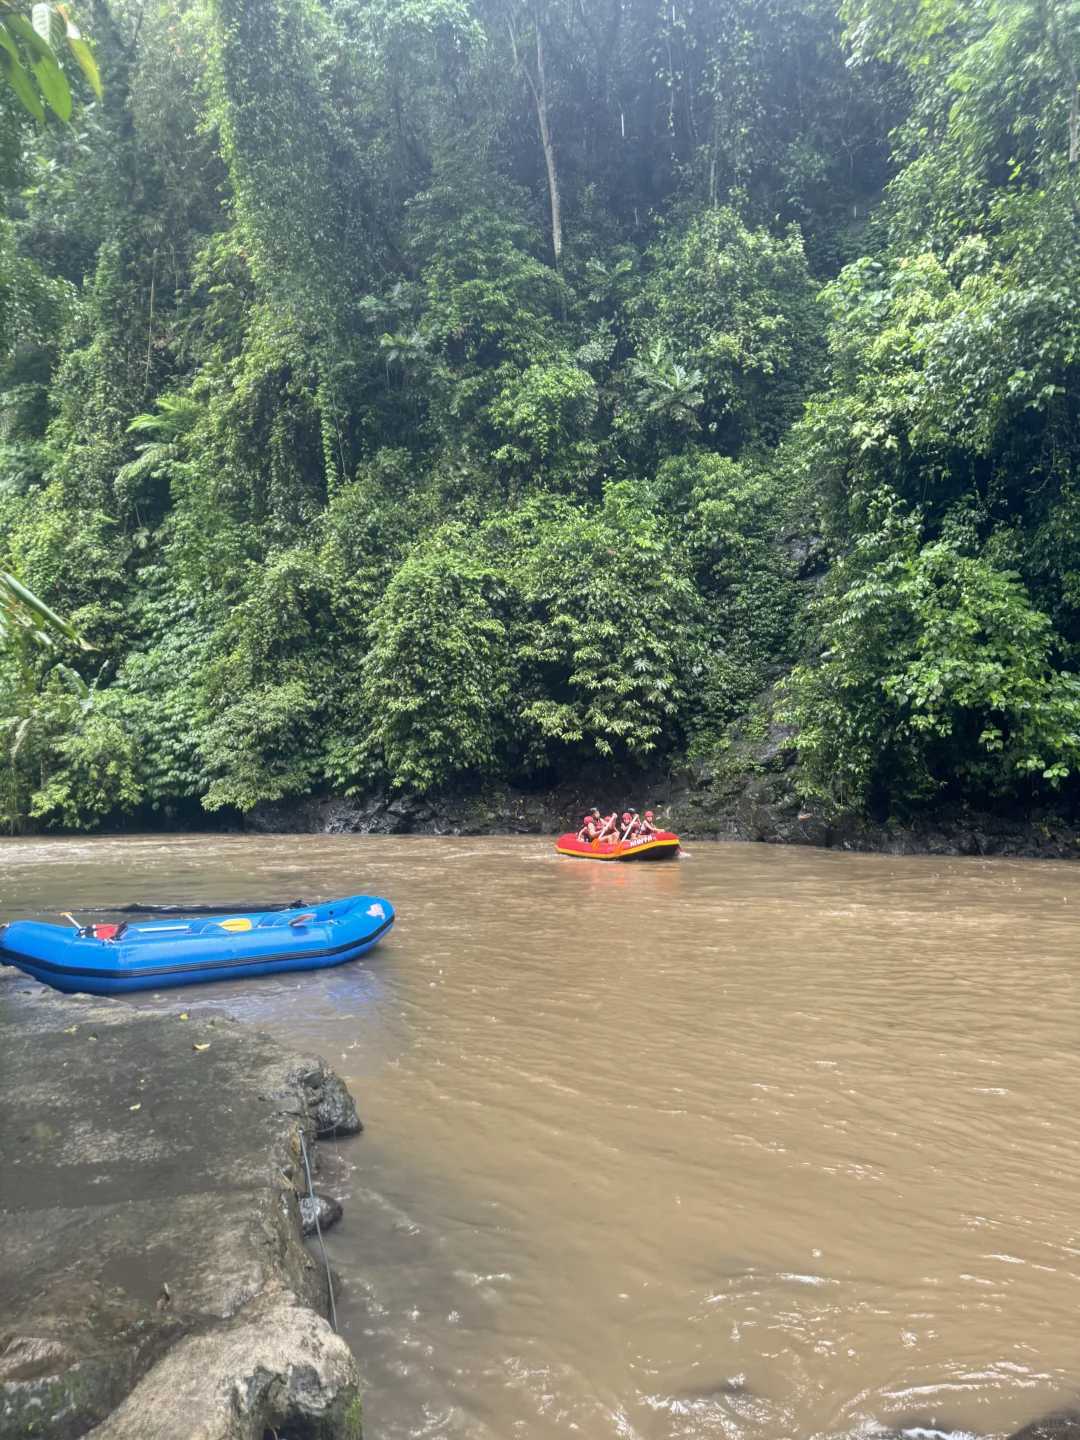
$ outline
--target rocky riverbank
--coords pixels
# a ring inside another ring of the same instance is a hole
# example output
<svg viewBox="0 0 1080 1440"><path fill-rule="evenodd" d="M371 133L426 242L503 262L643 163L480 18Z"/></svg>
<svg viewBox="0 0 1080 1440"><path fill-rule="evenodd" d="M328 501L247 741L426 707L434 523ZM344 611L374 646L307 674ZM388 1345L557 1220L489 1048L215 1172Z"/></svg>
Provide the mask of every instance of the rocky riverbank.
<svg viewBox="0 0 1080 1440"><path fill-rule="evenodd" d="M245 826L257 832L458 835L555 834L578 826L582 812L595 803L605 810L633 804L654 809L660 823L688 840L711 839L803 845L905 855L988 855L1059 859L1080 856L1080 833L1066 818L1046 811L1007 817L958 807L940 809L910 823L875 824L854 817L830 818L799 801L786 731L775 728L735 743L730 751L710 762L699 761L664 773L625 774L615 778L602 772L543 789L525 790L502 784L466 787L422 797L378 791L354 798L312 797L258 805L245 819Z"/></svg>
<svg viewBox="0 0 1080 1440"><path fill-rule="evenodd" d="M261 1440L270 1433L297 1440L355 1440L360 1434L359 1377L355 1358L328 1322L328 1281L322 1262L302 1242L302 1136L312 1156L318 1136L352 1134L360 1128L352 1099L323 1061L287 1053L271 1038L220 1015L188 1017L180 1002L165 1012L137 1011L119 1002L57 996L7 969L0 970L0 1054L4 1058L5 1092L0 1114L0 1214L6 1239L0 1253L0 1440L77 1440Z"/></svg>

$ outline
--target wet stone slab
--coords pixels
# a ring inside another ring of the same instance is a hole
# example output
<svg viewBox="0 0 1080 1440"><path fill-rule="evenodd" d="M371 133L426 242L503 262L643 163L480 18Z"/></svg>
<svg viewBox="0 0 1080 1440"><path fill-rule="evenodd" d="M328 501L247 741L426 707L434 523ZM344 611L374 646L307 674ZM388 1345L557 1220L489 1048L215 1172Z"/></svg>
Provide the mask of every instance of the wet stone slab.
<svg viewBox="0 0 1080 1440"><path fill-rule="evenodd" d="M321 1060L289 1054L272 1039L218 1014L182 1020L182 1004L154 1013L86 997L59 997L7 969L0 971L0 1225L0 1440L28 1437L169 1440L198 1435L207 1440L259 1440L268 1431L329 1438L360 1433L355 1359L326 1323L326 1274L303 1244L295 1176L302 1187L301 1132L311 1150L319 1132L349 1133L359 1128L351 1098Z"/></svg>

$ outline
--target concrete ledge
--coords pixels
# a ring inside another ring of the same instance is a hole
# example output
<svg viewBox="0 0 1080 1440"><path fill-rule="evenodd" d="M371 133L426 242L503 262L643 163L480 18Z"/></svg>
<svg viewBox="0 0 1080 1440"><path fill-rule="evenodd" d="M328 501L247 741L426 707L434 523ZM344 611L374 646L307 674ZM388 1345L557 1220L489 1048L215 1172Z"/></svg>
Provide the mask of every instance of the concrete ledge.
<svg viewBox="0 0 1080 1440"><path fill-rule="evenodd" d="M349 1134L360 1128L348 1092L321 1060L289 1054L270 1037L217 1014L182 1020L183 998L167 1013L134 1010L120 1002L57 995L5 969L0 972L0 1040L5 1092L0 1114L0 1219L5 1235L0 1264L0 1440L75 1440L78 1436L260 1440L269 1428L300 1437L356 1436L359 1432L358 1371L349 1350L326 1324L326 1274L303 1244L295 1179L301 1183L300 1135L312 1149L317 1133Z"/></svg>

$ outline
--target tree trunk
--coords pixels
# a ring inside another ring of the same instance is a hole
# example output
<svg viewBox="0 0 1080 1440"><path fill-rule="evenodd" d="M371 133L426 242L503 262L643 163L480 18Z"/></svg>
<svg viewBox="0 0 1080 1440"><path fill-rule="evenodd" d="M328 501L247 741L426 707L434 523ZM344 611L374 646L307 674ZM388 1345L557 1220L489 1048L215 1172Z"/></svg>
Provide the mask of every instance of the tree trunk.
<svg viewBox="0 0 1080 1440"><path fill-rule="evenodd" d="M533 89L548 180L554 262L556 269L560 268L562 247L561 205L555 152L551 137L548 119L542 31L539 18L537 14L536 33L536 50L537 82Z"/></svg>
<svg viewBox="0 0 1080 1440"><path fill-rule="evenodd" d="M535 32L536 76L519 51L518 37L511 14L506 17L515 66L523 74L533 99L536 110L548 181L554 262L556 270L560 267L562 247L561 203L555 150L549 125L542 25L538 5L533 5L532 12Z"/></svg>

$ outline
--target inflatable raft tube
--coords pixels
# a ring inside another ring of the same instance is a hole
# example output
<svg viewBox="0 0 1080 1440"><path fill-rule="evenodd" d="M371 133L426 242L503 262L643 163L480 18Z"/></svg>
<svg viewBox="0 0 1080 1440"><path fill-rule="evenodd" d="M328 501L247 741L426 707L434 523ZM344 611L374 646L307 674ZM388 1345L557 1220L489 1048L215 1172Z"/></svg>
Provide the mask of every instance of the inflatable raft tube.
<svg viewBox="0 0 1080 1440"><path fill-rule="evenodd" d="M580 858L607 861L652 861L672 858L677 855L680 843L678 836L670 832L660 831L653 836L631 839L625 842L581 841L574 832L563 835L555 841L555 847L559 854Z"/></svg>
<svg viewBox="0 0 1080 1440"><path fill-rule="evenodd" d="M395 910L386 898L358 895L307 907L185 919L179 915L118 925L102 924L75 928L35 921L14 921L0 928L0 960L60 991L105 995L336 966L355 959L371 948L394 924Z"/></svg>

